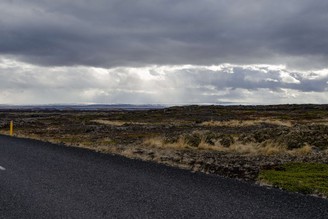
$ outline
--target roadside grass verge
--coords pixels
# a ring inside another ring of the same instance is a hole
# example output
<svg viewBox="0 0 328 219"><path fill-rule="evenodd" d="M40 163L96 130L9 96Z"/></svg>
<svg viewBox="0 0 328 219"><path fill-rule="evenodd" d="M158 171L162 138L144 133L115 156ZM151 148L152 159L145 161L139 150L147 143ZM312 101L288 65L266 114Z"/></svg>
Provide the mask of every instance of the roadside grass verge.
<svg viewBox="0 0 328 219"><path fill-rule="evenodd" d="M270 185L284 189L293 192L297 192L307 194L315 194L320 195L326 197L328 196L328 164L312 163L289 163L278 166L274 169L268 170L262 170L259 175L258 179L260 183Z"/></svg>

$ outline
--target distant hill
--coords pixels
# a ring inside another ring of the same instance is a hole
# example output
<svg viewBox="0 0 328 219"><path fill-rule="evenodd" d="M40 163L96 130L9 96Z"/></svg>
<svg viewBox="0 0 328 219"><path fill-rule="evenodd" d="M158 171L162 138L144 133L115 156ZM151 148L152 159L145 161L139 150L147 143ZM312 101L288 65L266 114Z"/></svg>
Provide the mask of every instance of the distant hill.
<svg viewBox="0 0 328 219"><path fill-rule="evenodd" d="M39 105L12 105L0 104L0 110L57 110L61 111L72 110L77 110L81 111L88 110L92 111L103 110L140 110L155 109L159 109L164 108L167 106L161 105L144 105L122 104L100 104L80 105L69 104L67 105L63 104Z"/></svg>

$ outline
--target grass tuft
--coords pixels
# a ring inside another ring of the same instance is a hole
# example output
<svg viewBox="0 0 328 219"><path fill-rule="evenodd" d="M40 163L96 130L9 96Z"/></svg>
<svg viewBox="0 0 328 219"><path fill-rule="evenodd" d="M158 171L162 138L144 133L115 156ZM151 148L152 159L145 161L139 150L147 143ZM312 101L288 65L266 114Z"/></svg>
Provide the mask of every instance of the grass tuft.
<svg viewBox="0 0 328 219"><path fill-rule="evenodd" d="M313 151L311 146L307 144L306 145L300 148L292 149L294 150L289 151L289 153L293 155L297 155L299 156L311 154Z"/></svg>

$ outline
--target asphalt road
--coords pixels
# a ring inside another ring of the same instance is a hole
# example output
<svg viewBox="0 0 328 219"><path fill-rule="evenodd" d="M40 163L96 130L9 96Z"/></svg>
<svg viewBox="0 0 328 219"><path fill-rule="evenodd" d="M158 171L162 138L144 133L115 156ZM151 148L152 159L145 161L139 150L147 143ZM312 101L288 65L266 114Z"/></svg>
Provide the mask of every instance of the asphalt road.
<svg viewBox="0 0 328 219"><path fill-rule="evenodd" d="M128 159L118 156L106 155L86 150L55 145L32 140L12 138L0 135L0 218L328 218L328 200L284 192L276 189L270 189L230 179L202 174L197 174L161 165Z"/></svg>

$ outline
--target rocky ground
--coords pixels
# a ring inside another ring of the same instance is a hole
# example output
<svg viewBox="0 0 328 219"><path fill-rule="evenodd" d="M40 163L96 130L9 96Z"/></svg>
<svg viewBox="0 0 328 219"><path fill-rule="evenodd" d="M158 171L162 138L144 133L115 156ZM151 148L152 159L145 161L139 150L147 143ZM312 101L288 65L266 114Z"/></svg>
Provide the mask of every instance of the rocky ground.
<svg viewBox="0 0 328 219"><path fill-rule="evenodd" d="M62 111L50 110L43 111L33 110L4 110L0 113L2 134L8 134L10 120L14 120L15 136L38 139L71 146L88 148L106 153L114 153L133 158L147 160L187 169L248 180L256 180L259 171L263 169L277 168L279 164L290 162L311 162L328 163L328 105L279 105L277 106L187 106L153 110L125 111L121 110L99 111L74 111L66 110Z"/></svg>
<svg viewBox="0 0 328 219"><path fill-rule="evenodd" d="M328 164L328 155L324 153L314 153L303 155L291 155L287 154L269 155L255 155L231 153L227 153L211 151L189 151L191 150L184 151L156 150L137 148L122 154L129 157L158 162L161 163L186 169L212 174L217 174L223 176L240 179L248 181L256 181L259 171L265 169L273 169L278 168L278 165L290 162L311 162L324 163Z"/></svg>

